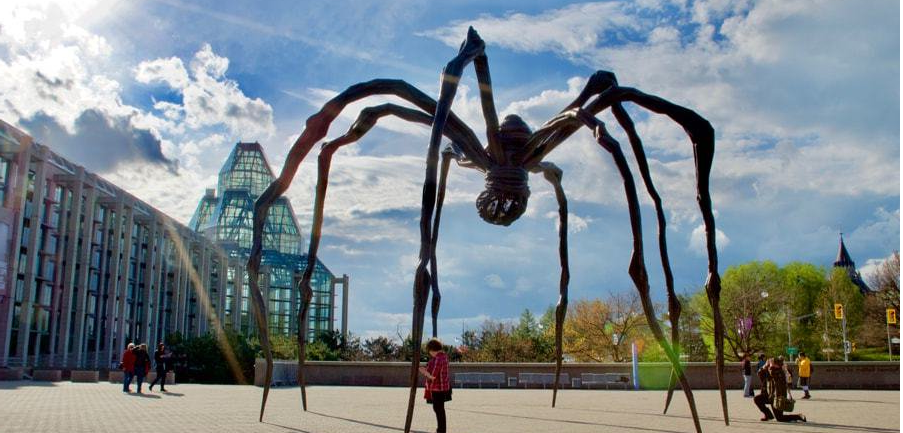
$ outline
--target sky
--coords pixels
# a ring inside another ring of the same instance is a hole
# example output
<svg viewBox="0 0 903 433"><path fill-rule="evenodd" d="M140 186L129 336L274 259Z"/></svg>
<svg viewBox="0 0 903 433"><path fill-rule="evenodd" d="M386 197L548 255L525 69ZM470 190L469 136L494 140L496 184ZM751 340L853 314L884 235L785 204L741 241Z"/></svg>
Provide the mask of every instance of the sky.
<svg viewBox="0 0 903 433"><path fill-rule="evenodd" d="M308 118L328 99L353 84L375 78L400 78L437 97L439 75L473 25L485 41L499 115L519 114L534 130L568 104L597 69L615 72L621 85L634 87L695 110L712 123L716 132L716 152L711 184L718 231L719 269L753 260L804 261L829 267L837 254L840 231L855 262L867 276L900 245L900 7L898 2L655 0L578 3L536 1L382 2L348 1L264 2L152 0L56 2L11 0L0 6L0 118L30 132L36 139L186 224L236 141L260 141L276 173ZM419 246L419 210L429 132L425 127L387 118L360 141L339 151L333 161L320 258L334 273L351 275L350 330L361 337L406 335L410 331L413 275ZM485 224L473 205L485 181L477 171L452 167L437 251L442 304L439 336L448 341L489 319L512 320L525 309L541 312L556 302L558 289L557 208L554 193L541 176L530 175L531 195L527 213L509 228ZM632 241L621 179L612 161L584 130L547 156L564 170L563 184L569 199L570 300L635 290L627 273ZM703 230L696 200L692 147L682 130L669 120L627 104L641 135L668 218L667 237L678 292L698 291L706 277ZM307 241L311 222L316 168L314 152L301 166L288 193ZM481 137L486 137L473 68L467 68L452 109ZM643 196L645 246L654 300L665 302L651 201ZM391 100L381 96L350 105L330 127L328 139L344 133L362 108ZM602 114L614 136L627 144L610 114Z"/></svg>

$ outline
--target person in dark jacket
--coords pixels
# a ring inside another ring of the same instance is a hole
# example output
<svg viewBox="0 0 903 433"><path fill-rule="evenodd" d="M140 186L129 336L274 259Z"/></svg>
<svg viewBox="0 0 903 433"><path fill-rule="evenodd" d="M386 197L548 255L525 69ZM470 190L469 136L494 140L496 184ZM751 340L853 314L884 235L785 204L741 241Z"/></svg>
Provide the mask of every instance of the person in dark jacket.
<svg viewBox="0 0 903 433"><path fill-rule="evenodd" d="M137 393L141 394L141 387L145 377L149 371L151 362L147 350L147 344L142 344L137 346L135 351L134 372L137 384Z"/></svg>
<svg viewBox="0 0 903 433"><path fill-rule="evenodd" d="M156 378L154 380L149 386L149 390L152 390L153 386L159 382L161 392L166 392L165 386L167 370L167 364L169 361L169 357L165 352L165 347L162 342L158 344L157 349L154 354L154 358L156 374Z"/></svg>
<svg viewBox="0 0 903 433"><path fill-rule="evenodd" d="M742 360L742 365L741 365L744 384L743 390L744 392L744 397L754 397L751 380L752 374L752 369L750 360L748 354L744 354Z"/></svg>

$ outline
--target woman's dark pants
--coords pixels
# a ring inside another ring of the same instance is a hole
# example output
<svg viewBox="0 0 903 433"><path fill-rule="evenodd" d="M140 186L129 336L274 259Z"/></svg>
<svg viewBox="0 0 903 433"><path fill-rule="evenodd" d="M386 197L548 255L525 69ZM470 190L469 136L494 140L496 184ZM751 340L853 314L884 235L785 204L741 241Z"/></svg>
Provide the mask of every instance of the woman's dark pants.
<svg viewBox="0 0 903 433"><path fill-rule="evenodd" d="M437 423L437 433L446 433L446 418L445 407L444 407L446 398L445 396L446 392L433 391L432 394L432 401L433 409L436 415Z"/></svg>
<svg viewBox="0 0 903 433"><path fill-rule="evenodd" d="M165 391L165 383L166 371L161 369L156 369L156 376L155 380L151 383L150 387L152 388L153 386L157 384L158 380L160 383L160 389L161 391Z"/></svg>

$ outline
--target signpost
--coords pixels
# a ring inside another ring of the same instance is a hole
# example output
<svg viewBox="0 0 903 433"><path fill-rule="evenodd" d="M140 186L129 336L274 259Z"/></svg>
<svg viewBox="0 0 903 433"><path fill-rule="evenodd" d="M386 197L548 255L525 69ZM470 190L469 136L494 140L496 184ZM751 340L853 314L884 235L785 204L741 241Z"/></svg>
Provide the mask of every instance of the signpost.
<svg viewBox="0 0 903 433"><path fill-rule="evenodd" d="M893 362L892 351L892 343L890 334L890 330L889 328L890 324L897 324L897 319L896 310L893 308L887 308L886 311L886 325L888 340L889 356L889 360Z"/></svg>
<svg viewBox="0 0 903 433"><path fill-rule="evenodd" d="M798 354L799 352L799 348L797 347L787 347L787 352L791 357Z"/></svg>
<svg viewBox="0 0 903 433"><path fill-rule="evenodd" d="M849 362L849 354L851 351L851 345L849 341L847 341L846 324L846 317L845 317L843 304L835 303L834 306L834 311L835 319L843 321L842 322L843 344L844 348L844 362Z"/></svg>

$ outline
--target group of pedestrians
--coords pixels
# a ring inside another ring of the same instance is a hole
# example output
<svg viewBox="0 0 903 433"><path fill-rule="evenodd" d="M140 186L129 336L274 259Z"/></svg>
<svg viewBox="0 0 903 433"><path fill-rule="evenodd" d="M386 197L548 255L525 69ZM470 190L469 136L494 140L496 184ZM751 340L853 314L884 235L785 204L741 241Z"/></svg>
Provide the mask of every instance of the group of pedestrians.
<svg viewBox="0 0 903 433"><path fill-rule="evenodd" d="M142 394L142 385L151 367L151 361L146 344L137 344L129 343L125 351L123 352L119 366L123 373L123 392L129 393L132 380L136 381L138 394ZM156 372L156 378L150 384L148 389L152 391L154 385L159 382L161 391L166 393L165 384L165 380L167 372L172 370L171 359L171 354L166 351L163 343L159 343L157 349L154 354L154 361Z"/></svg>
<svg viewBox="0 0 903 433"><path fill-rule="evenodd" d="M744 355L742 363L742 370L744 378L744 397L753 397L755 405L763 414L761 421L768 421L774 419L780 422L793 422L798 421L807 422L805 415L789 413L793 410L795 401L790 391L793 385L793 375L784 361L783 356L767 359L764 354L760 354L758 360L756 371L761 387L758 395L753 394L751 382L752 366L748 355ZM804 394L803 399L811 398L809 391L809 381L812 371L811 362L804 352L801 352L798 364L800 386L803 388Z"/></svg>

